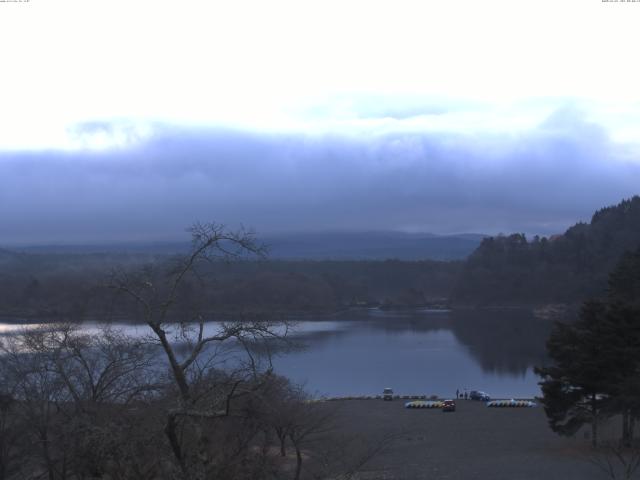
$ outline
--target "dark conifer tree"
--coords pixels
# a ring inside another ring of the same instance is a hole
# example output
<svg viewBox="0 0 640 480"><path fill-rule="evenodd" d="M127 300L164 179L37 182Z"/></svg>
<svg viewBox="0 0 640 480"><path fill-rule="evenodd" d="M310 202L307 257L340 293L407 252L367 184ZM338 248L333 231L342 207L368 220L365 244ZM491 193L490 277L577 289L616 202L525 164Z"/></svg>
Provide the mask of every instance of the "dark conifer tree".
<svg viewBox="0 0 640 480"><path fill-rule="evenodd" d="M622 437L624 445L631 445L635 420L640 417L640 248L634 253L626 253L610 275L607 296L602 300L585 302L578 321L570 325L557 324L548 341L547 348L553 362L552 366L535 369L542 378L543 403L551 428L558 433L570 435L589 422L593 430L593 445L597 444L597 422L606 416L621 415L623 420Z"/></svg>
<svg viewBox="0 0 640 480"><path fill-rule="evenodd" d="M622 441L628 447L633 439L633 432L636 419L640 417L640 248L634 252L626 252L609 277L609 288L607 294L608 311L607 316L609 327L608 343L617 364L612 368L610 382L611 408L622 415Z"/></svg>
<svg viewBox="0 0 640 480"><path fill-rule="evenodd" d="M597 446L598 430L598 423L608 410L606 396L609 368L605 360L607 347L599 338L600 330L603 325L602 318L606 312L604 303L592 301L584 304L579 322L571 325L557 323L547 343L548 352L554 364L547 367L536 368L536 373L542 377L541 385L543 394L542 402L552 430L562 435L572 435L585 425L590 424L592 433L592 445Z"/></svg>

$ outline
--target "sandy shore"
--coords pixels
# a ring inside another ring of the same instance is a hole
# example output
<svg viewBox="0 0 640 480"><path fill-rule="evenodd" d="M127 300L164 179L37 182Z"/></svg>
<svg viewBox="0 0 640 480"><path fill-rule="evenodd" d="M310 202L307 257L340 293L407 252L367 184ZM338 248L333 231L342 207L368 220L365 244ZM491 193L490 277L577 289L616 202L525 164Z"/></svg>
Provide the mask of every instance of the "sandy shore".
<svg viewBox="0 0 640 480"><path fill-rule="evenodd" d="M543 408L488 408L481 402L457 400L457 412L445 413L437 409L405 409L403 400L388 402L377 400L346 400L326 403L328 408L337 408L338 426L346 432L360 434L363 439L375 439L391 433L398 433L397 439L382 453L376 456L364 469L362 478L397 479L469 479L514 480L535 479L554 480L607 478L588 458L593 455L588 438L583 431L573 438L560 437L549 430Z"/></svg>

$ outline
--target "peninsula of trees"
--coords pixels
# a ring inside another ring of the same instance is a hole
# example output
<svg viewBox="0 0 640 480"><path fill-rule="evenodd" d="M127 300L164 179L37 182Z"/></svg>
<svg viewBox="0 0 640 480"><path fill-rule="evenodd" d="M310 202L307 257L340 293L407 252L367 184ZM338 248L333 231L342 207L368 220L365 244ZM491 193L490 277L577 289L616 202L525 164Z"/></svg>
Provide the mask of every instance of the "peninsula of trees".
<svg viewBox="0 0 640 480"><path fill-rule="evenodd" d="M457 302L484 305L564 303L580 303L584 298L597 295L606 288L608 275L625 252L635 250L640 244L640 196L635 196L614 206L604 208L594 213L590 223L578 223L567 230L564 234L545 238L534 237L530 241L522 234L486 238L470 256L459 273L452 296Z"/></svg>

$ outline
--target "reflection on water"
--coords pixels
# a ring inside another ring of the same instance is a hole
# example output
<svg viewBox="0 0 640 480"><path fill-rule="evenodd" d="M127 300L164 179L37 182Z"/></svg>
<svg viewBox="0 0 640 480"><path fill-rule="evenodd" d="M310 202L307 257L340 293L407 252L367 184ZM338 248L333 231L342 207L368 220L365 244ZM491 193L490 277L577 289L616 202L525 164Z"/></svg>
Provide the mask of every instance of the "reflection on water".
<svg viewBox="0 0 640 480"><path fill-rule="evenodd" d="M393 387L397 393L453 396L456 390L482 389L495 397L527 397L539 394L538 379L533 373L533 366L542 364L546 361L545 344L552 323L534 318L528 310L468 310L448 312L384 312L376 310L365 312L348 312L339 319L341 329L302 333L299 338L308 346L305 350L293 352L273 360L276 370L299 382L304 382L311 392L329 395L368 394L379 393L385 387Z"/></svg>
<svg viewBox="0 0 640 480"><path fill-rule="evenodd" d="M551 330L552 322L535 318L530 310L500 309L478 310L467 310L457 310L452 316L452 328L458 340L469 349L470 353L480 365L484 371L491 372L518 375L522 375L534 365L543 365L547 359L545 344Z"/></svg>
<svg viewBox="0 0 640 480"><path fill-rule="evenodd" d="M393 311L367 310L343 312L330 320L298 322L294 336L297 344L306 347L290 349L273 359L275 371L305 385L310 392L325 395L354 395L379 393L387 386L401 394L455 395L456 389L481 389L496 397L525 397L539 394L538 380L531 369L546 362L545 343L552 323L535 318L526 310L488 310L462 309L449 312L435 311ZM131 335L142 336L149 332L143 325L114 324ZM25 327L11 323L0 323L0 333L7 334ZM219 323L209 322L205 330L212 333L219 327ZM82 327L89 332L98 329L100 325L88 323Z"/></svg>

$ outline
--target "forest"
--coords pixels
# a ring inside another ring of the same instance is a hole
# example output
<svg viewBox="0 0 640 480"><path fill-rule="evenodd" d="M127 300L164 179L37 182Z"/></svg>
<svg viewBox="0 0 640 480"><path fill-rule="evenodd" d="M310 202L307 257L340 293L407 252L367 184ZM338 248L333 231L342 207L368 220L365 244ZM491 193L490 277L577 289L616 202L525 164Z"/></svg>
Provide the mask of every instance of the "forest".
<svg viewBox="0 0 640 480"><path fill-rule="evenodd" d="M370 306L422 306L429 303L442 303L442 298L448 298L462 262L414 261L389 260L385 261L272 261L260 259L245 259L240 261L210 263L203 270L203 276L198 281L209 285L204 289L195 289L191 283L183 287L203 295L198 300L208 314L264 313L269 314L315 314L330 313L344 308ZM120 270L134 270L141 267L171 261L172 255L84 254L19 254L5 252L0 254L0 315L8 319L36 319L44 321L61 317L74 322L87 317L100 319L121 314L114 304L111 291L105 287L111 274Z"/></svg>
<svg viewBox="0 0 640 480"><path fill-rule="evenodd" d="M586 297L600 294L607 287L607 276L625 252L635 250L640 244L640 197L635 196L616 205L601 209L594 213L589 223L577 223L561 235L541 238L537 236L530 240L523 234L485 238L480 245L469 257L459 272L452 295L458 303L511 305L555 303L579 303Z"/></svg>
<svg viewBox="0 0 640 480"><path fill-rule="evenodd" d="M202 293L197 302L208 315L244 314L272 314L295 315L331 313L346 308L374 306L393 308L452 305L480 306L503 305L542 305L552 303L578 304L586 297L597 294L606 287L607 276L622 254L640 245L640 197L636 196L594 213L589 223L577 223L560 236L526 238L523 233L485 238L466 260L437 261L428 259L411 261L392 259L382 261L366 260L269 260L268 250L260 257L208 263L198 281L206 284L207 288L197 289L188 281L183 288ZM105 286L114 271L131 270L169 261L176 255L168 253L135 252L79 253L36 253L4 248L0 253L0 315L6 319L25 319L77 321L89 317L96 319L125 315L113 301L113 294Z"/></svg>

